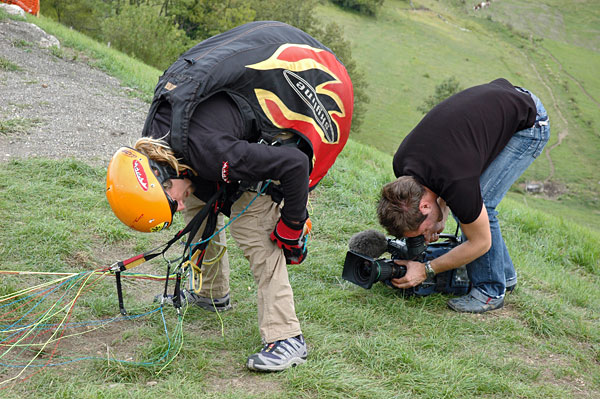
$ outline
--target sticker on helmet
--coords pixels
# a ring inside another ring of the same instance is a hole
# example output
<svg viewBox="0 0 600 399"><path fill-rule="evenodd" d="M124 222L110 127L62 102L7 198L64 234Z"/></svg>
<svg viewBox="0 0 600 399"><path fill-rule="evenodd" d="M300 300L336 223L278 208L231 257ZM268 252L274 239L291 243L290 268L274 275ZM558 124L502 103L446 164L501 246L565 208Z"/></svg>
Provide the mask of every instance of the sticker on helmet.
<svg viewBox="0 0 600 399"><path fill-rule="evenodd" d="M127 148L122 148L121 151L122 154L129 157L133 158L137 158L138 155L133 151Z"/></svg>
<svg viewBox="0 0 600 399"><path fill-rule="evenodd" d="M150 229L151 232L157 232L162 230L168 227L169 223L167 222L163 222L165 223L159 224L155 226Z"/></svg>
<svg viewBox="0 0 600 399"><path fill-rule="evenodd" d="M140 162L136 159L133 162L133 169L136 177L141 187L144 191L148 191L148 181L147 176L144 169Z"/></svg>

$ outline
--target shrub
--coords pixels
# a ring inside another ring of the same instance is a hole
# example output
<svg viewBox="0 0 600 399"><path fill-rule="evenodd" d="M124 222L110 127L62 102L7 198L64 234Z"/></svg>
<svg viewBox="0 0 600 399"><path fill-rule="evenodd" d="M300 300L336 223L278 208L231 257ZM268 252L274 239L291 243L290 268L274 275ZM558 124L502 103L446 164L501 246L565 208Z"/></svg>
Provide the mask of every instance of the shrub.
<svg viewBox="0 0 600 399"><path fill-rule="evenodd" d="M449 97L463 90L458 80L454 77L451 77L438 84L435 89L435 93L427 98L417 109L419 111L425 114L435 106Z"/></svg>
<svg viewBox="0 0 600 399"><path fill-rule="evenodd" d="M379 10L383 4L385 0L330 0L334 3L344 8L350 9L366 15L372 16L376 15Z"/></svg>
<svg viewBox="0 0 600 399"><path fill-rule="evenodd" d="M171 17L160 16L156 8L144 6L131 6L124 3L120 12L106 19L102 24L103 39L121 51L159 69L166 69L182 53L188 48L188 39L184 32L174 23Z"/></svg>

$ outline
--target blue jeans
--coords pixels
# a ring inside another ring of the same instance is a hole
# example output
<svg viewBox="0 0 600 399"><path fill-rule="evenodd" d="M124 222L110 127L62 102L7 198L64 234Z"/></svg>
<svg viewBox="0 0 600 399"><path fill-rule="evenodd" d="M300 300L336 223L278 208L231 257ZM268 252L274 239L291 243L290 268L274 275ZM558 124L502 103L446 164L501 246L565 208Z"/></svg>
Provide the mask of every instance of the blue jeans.
<svg viewBox="0 0 600 399"><path fill-rule="evenodd" d="M498 221L496 208L512 185L541 153L549 138L550 132L550 127L547 114L541 102L535 95L524 89L517 88L517 90L530 94L535 102L537 110L536 122L533 127L516 132L507 145L482 174L480 178L480 186L484 204L487 210L491 232L492 242L490 250L479 258L467 265L468 274L473 286L471 294L477 298L485 301L489 298L500 298L504 296L506 287L514 286L517 281L517 275L503 238Z"/></svg>

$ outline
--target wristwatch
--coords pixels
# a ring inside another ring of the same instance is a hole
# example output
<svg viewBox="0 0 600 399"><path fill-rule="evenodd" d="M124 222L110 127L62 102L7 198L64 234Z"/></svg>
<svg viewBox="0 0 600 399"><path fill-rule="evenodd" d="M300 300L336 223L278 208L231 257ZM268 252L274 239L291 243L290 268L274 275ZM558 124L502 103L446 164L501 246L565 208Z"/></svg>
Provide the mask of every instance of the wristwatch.
<svg viewBox="0 0 600 399"><path fill-rule="evenodd" d="M425 268L426 274L427 279L432 279L435 275L436 274L431 265L431 261L427 261L425 264Z"/></svg>

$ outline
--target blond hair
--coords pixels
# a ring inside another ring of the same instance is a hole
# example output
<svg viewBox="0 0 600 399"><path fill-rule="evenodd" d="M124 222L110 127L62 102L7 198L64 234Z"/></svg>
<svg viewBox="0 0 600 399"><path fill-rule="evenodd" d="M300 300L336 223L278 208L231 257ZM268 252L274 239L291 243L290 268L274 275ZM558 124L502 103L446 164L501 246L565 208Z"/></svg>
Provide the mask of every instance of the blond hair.
<svg viewBox="0 0 600 399"><path fill-rule="evenodd" d="M150 159L156 162L165 163L174 169L178 174L186 170L191 171L194 175L198 175L191 167L185 164L181 163L166 141L148 137L142 137L135 142L134 148L145 155Z"/></svg>

